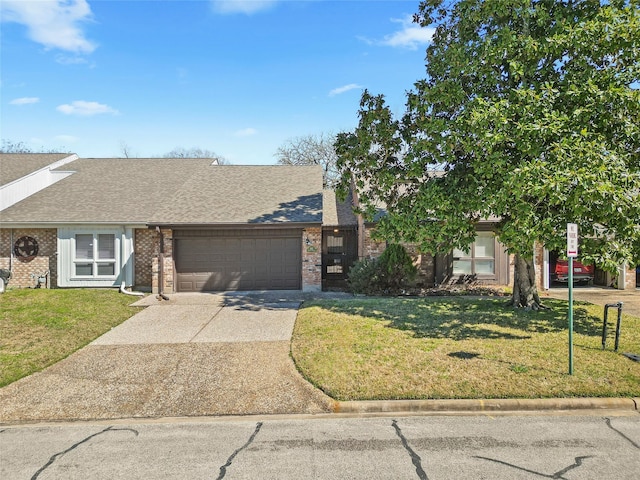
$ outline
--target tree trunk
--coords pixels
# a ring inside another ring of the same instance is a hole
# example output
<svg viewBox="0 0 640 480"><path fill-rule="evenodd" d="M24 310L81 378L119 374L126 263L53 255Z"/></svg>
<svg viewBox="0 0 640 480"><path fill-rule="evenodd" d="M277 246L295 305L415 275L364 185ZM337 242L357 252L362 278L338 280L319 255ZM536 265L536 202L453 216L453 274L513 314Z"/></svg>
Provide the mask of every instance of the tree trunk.
<svg viewBox="0 0 640 480"><path fill-rule="evenodd" d="M524 258L516 253L514 263L514 282L512 298L510 304L517 308L524 308L528 310L538 310L544 308L539 296L535 280L535 271L533 263L533 257Z"/></svg>

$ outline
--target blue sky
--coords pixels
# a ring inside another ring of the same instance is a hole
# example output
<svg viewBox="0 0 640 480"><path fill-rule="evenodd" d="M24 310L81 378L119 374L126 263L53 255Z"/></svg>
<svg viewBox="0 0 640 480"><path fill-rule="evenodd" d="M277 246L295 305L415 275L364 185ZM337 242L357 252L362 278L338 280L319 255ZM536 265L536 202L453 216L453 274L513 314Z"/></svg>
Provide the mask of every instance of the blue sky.
<svg viewBox="0 0 640 480"><path fill-rule="evenodd" d="M134 157L159 156L177 147L210 149L235 164L273 164L277 148L291 139L311 134L334 133L355 128L362 89L385 94L394 112L403 112L406 90L425 75L424 58L431 32L410 22L411 15L417 11L419 1L287 0L274 1L154 0L2 0L0 125L2 139L22 142L35 149L63 149L87 157L120 157L125 143Z"/></svg>

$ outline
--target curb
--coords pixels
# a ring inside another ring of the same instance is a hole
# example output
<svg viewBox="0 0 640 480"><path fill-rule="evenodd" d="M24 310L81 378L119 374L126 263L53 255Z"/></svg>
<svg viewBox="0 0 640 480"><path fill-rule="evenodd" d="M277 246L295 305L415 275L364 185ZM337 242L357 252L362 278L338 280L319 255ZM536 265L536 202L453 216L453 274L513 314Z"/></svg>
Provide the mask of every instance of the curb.
<svg viewBox="0 0 640 480"><path fill-rule="evenodd" d="M358 401L335 402L333 413L348 413L352 414L365 413L396 413L419 412L493 412L526 411L601 410L627 410L638 411L640 407L640 398L547 398L543 399L492 399L428 400Z"/></svg>

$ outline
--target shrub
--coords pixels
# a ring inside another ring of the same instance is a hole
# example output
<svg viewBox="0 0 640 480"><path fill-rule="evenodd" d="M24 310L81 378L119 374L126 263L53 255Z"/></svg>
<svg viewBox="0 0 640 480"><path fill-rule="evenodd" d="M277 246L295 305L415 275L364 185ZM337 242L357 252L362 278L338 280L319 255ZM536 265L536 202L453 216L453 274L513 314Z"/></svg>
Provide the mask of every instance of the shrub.
<svg viewBox="0 0 640 480"><path fill-rule="evenodd" d="M396 244L389 244L385 250L379 258L378 265L380 270L381 282L385 290L392 294L399 293L401 289L414 279L417 273L417 269L408 253L402 245Z"/></svg>
<svg viewBox="0 0 640 480"><path fill-rule="evenodd" d="M414 279L418 269L413 264L411 258L403 246L396 244L390 244L378 259L364 259L357 262L351 267L348 277L348 283L353 293L372 295L381 294L397 294Z"/></svg>
<svg viewBox="0 0 640 480"><path fill-rule="evenodd" d="M365 258L365 259L357 261L350 269L348 275L348 283L350 288L353 293L370 295L374 295L380 292L379 281L379 269L377 260Z"/></svg>

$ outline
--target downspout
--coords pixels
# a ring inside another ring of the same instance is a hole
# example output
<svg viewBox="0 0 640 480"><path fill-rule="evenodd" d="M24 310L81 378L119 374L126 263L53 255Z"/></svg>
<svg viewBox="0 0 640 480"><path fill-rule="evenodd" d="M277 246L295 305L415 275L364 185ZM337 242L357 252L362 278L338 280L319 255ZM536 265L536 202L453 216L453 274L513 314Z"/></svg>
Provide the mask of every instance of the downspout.
<svg viewBox="0 0 640 480"><path fill-rule="evenodd" d="M12 227L10 230L10 242L9 249L10 253L9 258L9 271L12 272L13 260L14 253L13 252L13 247L14 243L13 236L14 230Z"/></svg>
<svg viewBox="0 0 640 480"><path fill-rule="evenodd" d="M164 238L162 233L160 227L156 226L156 231L159 235L159 258L158 281L158 292L157 299L170 300L164 293Z"/></svg>
<svg viewBox="0 0 640 480"><path fill-rule="evenodd" d="M140 292L130 291L125 290L126 286L124 281L122 281L120 288L120 293L136 296L144 296L144 293Z"/></svg>

